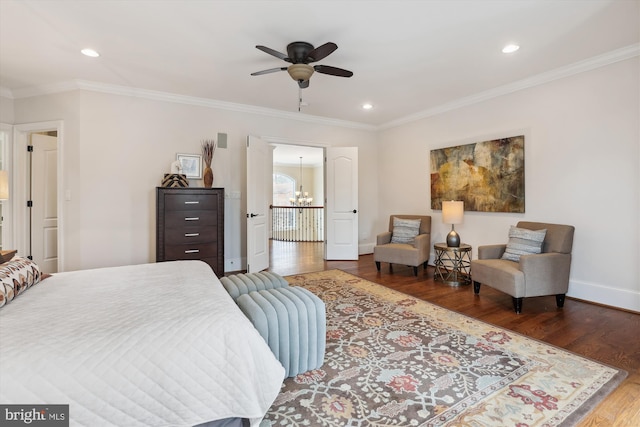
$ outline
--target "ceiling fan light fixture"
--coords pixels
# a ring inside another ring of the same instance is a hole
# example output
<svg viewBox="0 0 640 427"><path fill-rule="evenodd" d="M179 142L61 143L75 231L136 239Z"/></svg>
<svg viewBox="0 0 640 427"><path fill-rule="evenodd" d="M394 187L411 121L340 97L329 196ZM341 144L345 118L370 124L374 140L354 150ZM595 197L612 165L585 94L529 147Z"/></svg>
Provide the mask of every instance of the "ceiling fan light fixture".
<svg viewBox="0 0 640 427"><path fill-rule="evenodd" d="M291 64L287 69L288 72L292 79L296 81L308 81L314 72L315 71L313 67L307 64Z"/></svg>

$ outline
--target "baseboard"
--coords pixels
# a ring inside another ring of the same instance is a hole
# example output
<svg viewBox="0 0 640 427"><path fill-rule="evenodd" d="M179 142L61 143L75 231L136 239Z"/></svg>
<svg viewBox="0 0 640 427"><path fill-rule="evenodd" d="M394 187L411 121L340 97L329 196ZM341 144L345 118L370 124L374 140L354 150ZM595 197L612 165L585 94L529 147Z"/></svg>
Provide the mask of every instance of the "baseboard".
<svg viewBox="0 0 640 427"><path fill-rule="evenodd" d="M225 273L228 272L240 271L241 270L246 269L246 264L243 264L243 260L240 258L236 258L232 259L225 259L224 267Z"/></svg>
<svg viewBox="0 0 640 427"><path fill-rule="evenodd" d="M359 244L359 255L362 255L371 254L374 252L374 248L375 244L373 243L361 243L363 244ZM433 266L434 266L434 254L430 252L430 257L428 261L428 265Z"/></svg>
<svg viewBox="0 0 640 427"><path fill-rule="evenodd" d="M374 252L374 246L376 246L372 243L360 243L358 249L358 253L359 255L363 255L370 254Z"/></svg>
<svg viewBox="0 0 640 427"><path fill-rule="evenodd" d="M571 280L569 286L567 296L582 300L604 305L636 312L640 312L640 292L613 288L608 286L606 287L598 284L581 281Z"/></svg>

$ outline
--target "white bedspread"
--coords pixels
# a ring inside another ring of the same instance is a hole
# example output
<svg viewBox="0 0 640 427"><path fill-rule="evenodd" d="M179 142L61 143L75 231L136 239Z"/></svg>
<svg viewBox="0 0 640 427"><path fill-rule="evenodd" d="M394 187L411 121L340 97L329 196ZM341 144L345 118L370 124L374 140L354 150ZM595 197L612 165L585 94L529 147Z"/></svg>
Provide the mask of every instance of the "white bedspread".
<svg viewBox="0 0 640 427"><path fill-rule="evenodd" d="M284 370L261 337L233 302L207 264L199 261L180 261L62 273L56 274L30 289L0 310L0 402L4 404L70 404L71 425L100 426L188 426L229 417L247 417L256 425L277 396L284 377Z"/></svg>

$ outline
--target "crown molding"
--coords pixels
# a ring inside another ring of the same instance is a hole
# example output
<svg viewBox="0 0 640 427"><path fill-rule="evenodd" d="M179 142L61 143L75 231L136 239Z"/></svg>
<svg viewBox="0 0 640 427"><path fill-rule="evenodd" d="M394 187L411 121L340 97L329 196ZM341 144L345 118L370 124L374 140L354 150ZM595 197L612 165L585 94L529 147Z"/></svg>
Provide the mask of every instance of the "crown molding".
<svg viewBox="0 0 640 427"><path fill-rule="evenodd" d="M297 112L291 112L274 109L243 104L220 101L212 99L188 96L164 92L113 85L94 82L82 81L77 81L78 89L127 96L137 97L152 100L171 102L216 109L260 115L332 126L336 126L367 130L376 130L375 126L343 120L315 116Z"/></svg>
<svg viewBox="0 0 640 427"><path fill-rule="evenodd" d="M53 94L71 91L79 89L77 82L73 81L65 81L44 85L40 85L21 88L11 90L13 99L18 99Z"/></svg>
<svg viewBox="0 0 640 427"><path fill-rule="evenodd" d="M441 105L437 107L413 114L378 126L378 130L388 129L419 120L478 103L494 98L570 76L605 66L617 62L633 58L640 55L640 43L638 43L597 56L527 78L519 81L447 103Z"/></svg>
<svg viewBox="0 0 640 427"><path fill-rule="evenodd" d="M124 86L81 80L76 80L43 86L37 86L10 91L14 99L44 95L76 90L82 90L144 99L165 102L169 102L216 109L253 114L317 124L350 128L363 130L376 131L376 126L343 120L315 116L302 113L290 112L255 106L221 101L210 99Z"/></svg>
<svg viewBox="0 0 640 427"><path fill-rule="evenodd" d="M640 42L597 56L506 85L447 103L377 126L354 122L274 109L163 92L82 80L78 80L11 90L0 86L0 96L11 99L17 99L76 90L82 90L168 102L211 108L324 125L371 131L384 130L492 99L498 97L608 65L635 57L640 56Z"/></svg>

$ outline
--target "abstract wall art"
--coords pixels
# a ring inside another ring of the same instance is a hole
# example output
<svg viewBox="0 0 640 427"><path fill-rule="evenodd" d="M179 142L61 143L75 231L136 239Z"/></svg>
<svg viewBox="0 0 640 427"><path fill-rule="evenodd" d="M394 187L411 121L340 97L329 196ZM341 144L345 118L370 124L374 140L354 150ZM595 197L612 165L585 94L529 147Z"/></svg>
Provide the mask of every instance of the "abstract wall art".
<svg viewBox="0 0 640 427"><path fill-rule="evenodd" d="M439 149L430 151L431 183L431 209L441 210L443 200L464 200L464 211L525 213L524 135L510 137Z"/></svg>

